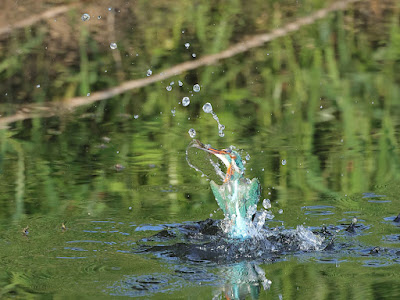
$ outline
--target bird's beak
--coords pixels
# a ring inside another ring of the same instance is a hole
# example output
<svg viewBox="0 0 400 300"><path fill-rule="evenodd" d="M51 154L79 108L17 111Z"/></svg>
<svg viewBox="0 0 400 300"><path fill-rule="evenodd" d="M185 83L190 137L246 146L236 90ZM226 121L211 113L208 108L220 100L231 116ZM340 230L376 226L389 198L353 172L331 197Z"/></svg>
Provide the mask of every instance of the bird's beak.
<svg viewBox="0 0 400 300"><path fill-rule="evenodd" d="M232 162L234 165L234 160L236 157L229 152L225 150L218 150L211 147L209 147L205 145L198 140L194 140L192 146L209 153L213 154L217 157L226 165L227 169L226 177L225 178L224 182L225 182L229 181L230 177L234 174L234 169L236 169L232 167ZM231 159L230 158L230 162L225 155L229 155Z"/></svg>
<svg viewBox="0 0 400 300"><path fill-rule="evenodd" d="M205 145L198 140L194 140L192 146L199 149L210 153L215 155L219 158L229 167L229 163L227 164L224 162L228 160L224 157L224 159L222 159L223 155L227 154L231 156L230 153L225 150L218 150L216 149Z"/></svg>

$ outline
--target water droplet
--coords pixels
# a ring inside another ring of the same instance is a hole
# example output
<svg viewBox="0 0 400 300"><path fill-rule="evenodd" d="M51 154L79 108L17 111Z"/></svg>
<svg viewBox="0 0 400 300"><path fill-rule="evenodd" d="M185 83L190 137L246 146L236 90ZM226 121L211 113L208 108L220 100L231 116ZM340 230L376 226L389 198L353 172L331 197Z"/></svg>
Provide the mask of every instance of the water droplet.
<svg viewBox="0 0 400 300"><path fill-rule="evenodd" d="M192 57L195 58L196 56L195 52L194 54L193 52Z"/></svg>
<svg viewBox="0 0 400 300"><path fill-rule="evenodd" d="M196 132L195 129L191 128L191 130L190 128L188 132L190 137L193 138L196 136Z"/></svg>
<svg viewBox="0 0 400 300"><path fill-rule="evenodd" d="M85 96L89 97L90 95L90 93L86 93L88 94Z"/></svg>
<svg viewBox="0 0 400 300"><path fill-rule="evenodd" d="M152 75L152 71L153 70L149 69L147 70L147 74L145 75L150 76Z"/></svg>
<svg viewBox="0 0 400 300"><path fill-rule="evenodd" d="M248 210L247 212L247 216L250 217L252 217L257 211L257 205L251 205Z"/></svg>
<svg viewBox="0 0 400 300"><path fill-rule="evenodd" d="M190 45L191 44L187 42L188 43L185 43L186 50L187 49L189 49Z"/></svg>
<svg viewBox="0 0 400 300"><path fill-rule="evenodd" d="M86 13L84 14L83 14L81 18L83 22L84 21L88 21L90 19L90 15Z"/></svg>
<svg viewBox="0 0 400 300"><path fill-rule="evenodd" d="M278 213L281 214L283 213L283 209L279 209Z"/></svg>
<svg viewBox="0 0 400 300"><path fill-rule="evenodd" d="M166 87L167 91L171 91L172 89L172 85L171 87L170 85Z"/></svg>
<svg viewBox="0 0 400 300"><path fill-rule="evenodd" d="M286 165L287 162L284 158L282 161L282 165Z"/></svg>
<svg viewBox="0 0 400 300"><path fill-rule="evenodd" d="M225 127L223 124L219 124L218 127L219 130L222 131L226 128Z"/></svg>
<svg viewBox="0 0 400 300"><path fill-rule="evenodd" d="M101 16L98 16L99 21L101 18Z"/></svg>
<svg viewBox="0 0 400 300"><path fill-rule="evenodd" d="M41 86L39 83L37 86L36 84L36 88L40 88Z"/></svg>
<svg viewBox="0 0 400 300"><path fill-rule="evenodd" d="M265 209L267 209L271 208L271 204L269 199L264 199L262 204Z"/></svg>
<svg viewBox="0 0 400 300"><path fill-rule="evenodd" d="M199 84L195 84L193 87L193 91L195 92L199 92L200 90L200 85Z"/></svg>
<svg viewBox="0 0 400 300"><path fill-rule="evenodd" d="M138 119L139 117L139 115L135 114L134 117L134 119Z"/></svg>
<svg viewBox="0 0 400 300"><path fill-rule="evenodd" d="M111 11L112 9L113 8L109 7L108 10Z"/></svg>
<svg viewBox="0 0 400 300"><path fill-rule="evenodd" d="M220 137L224 137L225 135L226 134L222 131L219 131L219 135Z"/></svg>
<svg viewBox="0 0 400 300"><path fill-rule="evenodd" d="M190 98L188 97L183 97L182 101L182 105L186 107L187 106L190 104Z"/></svg>
<svg viewBox="0 0 400 300"><path fill-rule="evenodd" d="M173 84L174 86L174 81L170 82L171 87Z"/></svg>
<svg viewBox="0 0 400 300"><path fill-rule="evenodd" d="M183 81L182 83L179 79L178 83L180 87L183 86Z"/></svg>
<svg viewBox="0 0 400 300"><path fill-rule="evenodd" d="M212 110L212 106L211 103L208 103L207 101L207 103L203 105L203 111L206 113L210 113L214 110Z"/></svg>
<svg viewBox="0 0 400 300"><path fill-rule="evenodd" d="M175 109L171 109L171 112L174 117L175 117L176 109L174 108Z"/></svg>
<svg viewBox="0 0 400 300"><path fill-rule="evenodd" d="M248 162L251 158L251 157L248 153L245 158Z"/></svg>
<svg viewBox="0 0 400 300"><path fill-rule="evenodd" d="M117 49L117 44L113 42L114 43L110 43L110 48L114 50L115 49Z"/></svg>

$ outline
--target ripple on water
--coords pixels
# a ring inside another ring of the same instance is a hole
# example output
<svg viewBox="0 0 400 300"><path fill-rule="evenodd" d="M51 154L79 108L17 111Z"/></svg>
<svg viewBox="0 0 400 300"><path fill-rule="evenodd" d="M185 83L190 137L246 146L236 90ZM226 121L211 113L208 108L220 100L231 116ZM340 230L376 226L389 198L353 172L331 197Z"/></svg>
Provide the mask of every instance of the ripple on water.
<svg viewBox="0 0 400 300"><path fill-rule="evenodd" d="M92 220L91 223L116 223L115 221L105 220ZM122 223L120 222L119 222L120 224Z"/></svg>
<svg viewBox="0 0 400 300"><path fill-rule="evenodd" d="M385 242L390 243L400 243L400 235L398 234L392 234L388 235L384 235L382 238Z"/></svg>
<svg viewBox="0 0 400 300"><path fill-rule="evenodd" d="M392 264L390 261L384 260L366 260L362 266L367 267L383 267L388 266Z"/></svg>
<svg viewBox="0 0 400 300"><path fill-rule="evenodd" d="M370 192L366 192L368 193L363 193L363 197L361 198L377 198L386 197L386 195L380 195Z"/></svg>
<svg viewBox="0 0 400 300"><path fill-rule="evenodd" d="M85 259L88 257L66 257L58 256L55 258L64 259Z"/></svg>
<svg viewBox="0 0 400 300"><path fill-rule="evenodd" d="M103 243L102 241L90 240L76 240L72 241L68 241L65 243Z"/></svg>
<svg viewBox="0 0 400 300"><path fill-rule="evenodd" d="M338 264L346 262L349 260L343 259L342 260L335 258L318 258L320 259L316 259L315 261L322 264L331 264L340 265Z"/></svg>
<svg viewBox="0 0 400 300"><path fill-rule="evenodd" d="M373 203L381 204L382 202L382 204L385 203L390 203L393 201L389 200L368 200L368 202Z"/></svg>
<svg viewBox="0 0 400 300"><path fill-rule="evenodd" d="M89 251L87 250L82 248L74 247L64 247L65 250L80 251Z"/></svg>
<svg viewBox="0 0 400 300"><path fill-rule="evenodd" d="M173 291L180 290L184 287L191 286L199 286L199 284L205 284L215 286L219 286L225 281L221 278L207 269L198 266L194 267L189 267L185 266L175 268L174 273L170 274L162 273L156 273L148 275L143 275L135 276L127 275L121 280L114 283L113 285L109 286L105 292L113 296L121 296L136 297L145 296L146 298L156 293L168 293Z"/></svg>
<svg viewBox="0 0 400 300"><path fill-rule="evenodd" d="M134 230L137 231L159 231L165 229L165 227L161 225L141 225L143 226L139 226Z"/></svg>
<svg viewBox="0 0 400 300"><path fill-rule="evenodd" d="M336 214L330 210L328 209L337 209L333 206L320 205L316 205L314 206L304 206L300 209L305 210L306 210L304 214L307 215L313 215L317 216L326 215L331 215Z"/></svg>
<svg viewBox="0 0 400 300"><path fill-rule="evenodd" d="M400 225L400 223L395 221L397 217L398 216L391 216L389 217L385 217L383 218L386 222L387 221L396 223Z"/></svg>

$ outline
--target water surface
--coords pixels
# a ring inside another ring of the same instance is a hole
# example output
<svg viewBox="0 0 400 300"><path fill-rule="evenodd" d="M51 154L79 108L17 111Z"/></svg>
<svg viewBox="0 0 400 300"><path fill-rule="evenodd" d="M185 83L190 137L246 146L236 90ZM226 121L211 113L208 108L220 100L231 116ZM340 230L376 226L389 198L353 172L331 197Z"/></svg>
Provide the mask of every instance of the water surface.
<svg viewBox="0 0 400 300"><path fill-rule="evenodd" d="M400 224L393 221L399 212L400 46L399 7L397 1L360 1L299 29L246 52L103 100L67 109L58 102L80 96L90 98L94 93L118 86L129 80L154 76L174 65L216 53L255 34L268 32L313 13L335 1L308 0L299 2L288 1L232 2L228 5L206 1L146 2L105 1L83 4L68 1L66 11L23 25L22 21L59 6L59 1L17 3L7 0L0 26L16 25L9 31L0 31L0 295L6 298L36 296L106 298L113 296L164 299L222 299L226 298L276 299L400 299ZM249 259L197 261L159 251L137 252L142 244L171 245L182 242L183 236L151 241L152 236L169 229L196 224L211 217L214 221L223 218L206 179L189 167L185 158L185 149L192 139L187 132L192 128L196 130L196 138L217 148L234 145L250 156L246 166L247 178L259 178L263 189L261 197L270 199L275 218L267 223L268 228L295 229L299 224L316 232L325 229L335 237L333 246L325 251L299 251ZM225 129L223 138L219 136L217 121L201 109L206 102L210 103ZM358 219L353 232L346 231L354 216ZM25 119L12 122L5 118L18 115ZM191 98L188 107L181 104L183 97ZM85 12L91 16L86 22L81 17ZM198 83L201 91L193 90Z"/></svg>

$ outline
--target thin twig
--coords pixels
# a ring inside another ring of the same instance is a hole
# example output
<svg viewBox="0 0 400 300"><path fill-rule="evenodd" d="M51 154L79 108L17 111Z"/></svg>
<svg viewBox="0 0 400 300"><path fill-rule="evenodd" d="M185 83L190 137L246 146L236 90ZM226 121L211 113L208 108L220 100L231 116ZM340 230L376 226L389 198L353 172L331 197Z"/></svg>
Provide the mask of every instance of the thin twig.
<svg viewBox="0 0 400 300"><path fill-rule="evenodd" d="M297 31L304 26L312 24L316 21L323 18L332 12L345 9L350 4L364 0L344 0L335 3L326 8L317 11L309 16L303 17L280 28L274 30L269 33L256 35L246 40L233 45L222 52L205 56L197 60L182 63L165 70L158 74L145 78L127 81L118 86L105 90L93 93L88 97L74 97L57 103L58 107L51 103L45 105L50 109L44 110L42 102L39 108L33 105L29 106L25 113L21 110L15 115L0 118L0 127L16 121L32 118L36 116L52 116L62 111L76 108L83 105L87 105L99 101L104 100L131 90L149 85L200 67L214 64L223 59L229 58L264 44L277 38L285 36L290 33Z"/></svg>
<svg viewBox="0 0 400 300"><path fill-rule="evenodd" d="M77 4L72 4L70 5L62 5L48 10L40 14L29 17L21 21L14 24L10 24L7 26L0 28L0 36L4 34L7 34L16 29L23 28L30 26L42 20L49 19L54 17L60 14L62 14L68 11L74 6Z"/></svg>

